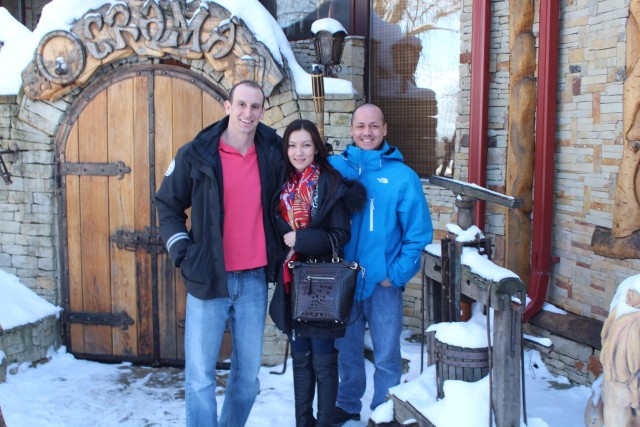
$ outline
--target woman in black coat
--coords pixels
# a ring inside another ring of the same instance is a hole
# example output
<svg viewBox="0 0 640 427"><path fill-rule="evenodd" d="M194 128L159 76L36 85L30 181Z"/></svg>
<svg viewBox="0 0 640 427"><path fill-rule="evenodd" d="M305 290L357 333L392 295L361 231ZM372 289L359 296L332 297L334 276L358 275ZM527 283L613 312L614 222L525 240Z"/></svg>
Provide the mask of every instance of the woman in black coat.
<svg viewBox="0 0 640 427"><path fill-rule="evenodd" d="M287 180L273 209L276 227L283 240L284 263L269 310L270 315L277 327L289 336L292 352L296 421L296 426L330 426L337 394L338 380L337 352L334 346L335 338L344 336L346 325L330 322L304 322L291 319L290 302L290 272L285 264L292 259L304 261L309 258L330 260L332 256L332 238L341 249L350 239L350 219L353 213L363 208L366 200L366 191L360 183L346 180L329 163L327 149L315 125L307 120L295 120L286 128L283 138L283 152L286 160ZM316 384L318 389L318 405L317 422L314 417L312 406Z"/></svg>

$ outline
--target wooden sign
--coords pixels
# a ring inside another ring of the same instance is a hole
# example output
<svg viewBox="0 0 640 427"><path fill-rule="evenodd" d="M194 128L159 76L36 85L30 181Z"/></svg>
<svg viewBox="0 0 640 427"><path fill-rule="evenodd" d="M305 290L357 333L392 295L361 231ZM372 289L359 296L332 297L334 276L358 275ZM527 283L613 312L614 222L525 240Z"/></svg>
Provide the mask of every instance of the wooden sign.
<svg viewBox="0 0 640 427"><path fill-rule="evenodd" d="M95 10L90 10L72 25L70 31L58 30L46 34L39 43L33 60L22 74L24 92L31 99L56 100L76 87L85 85L101 66L132 56L161 58L169 56L185 60L206 59L216 73L222 73L223 78L211 76L212 80L220 81L223 87L230 88L239 81L248 79L258 81L262 86L267 97L284 78L284 73L265 45L257 40L241 19L231 15L226 9L214 3L194 1L187 4L177 0L160 1L154 0L132 0L122 3L106 4Z"/></svg>

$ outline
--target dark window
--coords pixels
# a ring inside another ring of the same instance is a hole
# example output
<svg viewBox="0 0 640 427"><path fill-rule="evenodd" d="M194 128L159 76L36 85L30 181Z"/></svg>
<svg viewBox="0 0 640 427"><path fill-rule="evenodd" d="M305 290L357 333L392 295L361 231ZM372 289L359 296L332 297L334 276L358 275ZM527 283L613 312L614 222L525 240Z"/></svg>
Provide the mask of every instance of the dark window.
<svg viewBox="0 0 640 427"><path fill-rule="evenodd" d="M349 34L353 34L352 13L352 0L301 0L297 1L285 0L262 0L262 3L265 7L276 19L282 28L289 40L294 40L307 39L312 37L311 28L312 23L318 19L329 17L336 19L342 24Z"/></svg>
<svg viewBox="0 0 640 427"><path fill-rule="evenodd" d="M0 7L6 8L9 13L18 21L24 24L24 7L23 0L0 0Z"/></svg>
<svg viewBox="0 0 640 427"><path fill-rule="evenodd" d="M457 98L459 91L460 17L462 10L462 0L431 0L409 1L371 0L260 0L282 26L289 41L312 38L310 27L314 20L330 16L340 21L349 34L365 36L368 43L365 72L365 96L384 110L388 125L388 142L400 148L407 164L423 177L446 174L452 170L453 152L456 138Z"/></svg>
<svg viewBox="0 0 640 427"><path fill-rule="evenodd" d="M373 0L370 13L369 68L369 99L383 109L388 125L388 140L390 144L399 147L407 164L424 177L436 174L444 174L453 158L457 101L459 89L459 18L462 7L462 0L428 0L417 2L390 2L386 0Z"/></svg>

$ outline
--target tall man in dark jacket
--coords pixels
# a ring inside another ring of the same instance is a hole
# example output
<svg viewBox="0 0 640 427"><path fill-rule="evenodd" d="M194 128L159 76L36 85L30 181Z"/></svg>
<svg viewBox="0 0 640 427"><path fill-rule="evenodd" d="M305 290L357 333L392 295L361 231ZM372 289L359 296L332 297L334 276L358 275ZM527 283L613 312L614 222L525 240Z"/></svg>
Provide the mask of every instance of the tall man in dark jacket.
<svg viewBox="0 0 640 427"><path fill-rule="evenodd" d="M252 81L243 81L233 87L224 106L227 117L202 130L193 141L180 148L168 169L156 197L161 233L174 264L179 267L187 289L185 344L187 426L244 426L259 390L258 375L261 363L262 347L267 304L267 281L274 280L277 237L270 214L270 201L282 182L284 166L280 138L273 129L259 122L264 114L264 95L259 85ZM219 421L217 417L215 366L227 321L232 335L233 349L225 399ZM191 208L191 230L186 226L187 208Z"/></svg>

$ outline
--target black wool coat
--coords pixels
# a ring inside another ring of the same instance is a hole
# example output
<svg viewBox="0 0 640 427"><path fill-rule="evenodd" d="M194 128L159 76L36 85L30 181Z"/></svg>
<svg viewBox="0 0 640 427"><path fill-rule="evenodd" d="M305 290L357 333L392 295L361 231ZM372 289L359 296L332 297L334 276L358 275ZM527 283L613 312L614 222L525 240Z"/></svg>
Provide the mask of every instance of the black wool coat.
<svg viewBox="0 0 640 427"><path fill-rule="evenodd" d="M332 248L329 233L333 234L341 249L350 239L350 221L353 214L363 209L366 203L366 189L359 182L336 177L321 171L318 182L318 204L316 213L311 219L308 227L296 230L296 242L294 248L300 259L311 258L331 260L332 255ZM285 293L281 267L273 296L269 308L269 314L278 329L290 336L297 337L338 338L344 336L346 325L337 324L333 322L302 322L291 319L291 306L290 295ZM273 207L276 228L280 237L293 230L280 214L278 198ZM281 265L289 250L282 240L280 263ZM340 248L339 255L343 256Z"/></svg>

